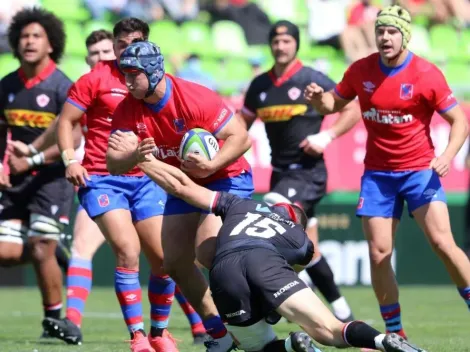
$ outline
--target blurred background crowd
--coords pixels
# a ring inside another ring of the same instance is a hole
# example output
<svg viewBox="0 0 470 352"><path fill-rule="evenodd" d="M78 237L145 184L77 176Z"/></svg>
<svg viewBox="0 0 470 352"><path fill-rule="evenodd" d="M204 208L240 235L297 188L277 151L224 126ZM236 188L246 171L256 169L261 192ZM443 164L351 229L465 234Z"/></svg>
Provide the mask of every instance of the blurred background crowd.
<svg viewBox="0 0 470 352"><path fill-rule="evenodd" d="M335 80L340 80L348 64L375 51L373 22L379 9L391 3L398 3L410 10L413 16L413 36L410 46L411 50L437 64L444 72L456 95L462 99L470 102L470 0L224 0L9 0L0 2L0 77L16 68L19 63L11 56L5 32L14 13L25 6L40 5L52 11L64 21L67 36L66 55L60 64L61 68L73 81L89 70L84 60L86 53L85 38L93 30L102 28L112 30L113 24L122 17L135 16L151 23L150 39L160 46L165 56L167 72L204 85L218 92L229 100L234 109L240 106L243 93L254 76L271 67L272 63L267 37L271 23L279 19L288 19L301 27L301 35L299 57L305 63L327 74Z"/></svg>

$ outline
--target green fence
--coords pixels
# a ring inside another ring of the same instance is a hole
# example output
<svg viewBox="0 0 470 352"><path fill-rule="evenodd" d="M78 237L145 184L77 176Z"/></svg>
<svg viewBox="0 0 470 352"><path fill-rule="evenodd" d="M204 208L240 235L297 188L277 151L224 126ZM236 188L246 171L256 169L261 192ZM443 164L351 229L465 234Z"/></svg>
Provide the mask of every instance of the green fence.
<svg viewBox="0 0 470 352"><path fill-rule="evenodd" d="M320 248L335 273L335 277L338 283L344 285L370 285L370 279L368 253L367 245L363 237L360 220L354 216L358 195L354 193L333 193L323 199L318 208L319 231L321 240ZM450 282L442 264L434 254L419 228L413 220L407 216L406 209L396 237L396 250L394 256L394 261L399 283L404 284L444 284ZM93 262L93 284L99 286L113 285L115 261L109 246L105 245L97 253ZM450 213L454 234L458 243L463 244L466 194L448 194ZM30 266L0 270L0 285L35 285L34 274ZM144 258L141 258L141 276L144 282L149 270Z"/></svg>

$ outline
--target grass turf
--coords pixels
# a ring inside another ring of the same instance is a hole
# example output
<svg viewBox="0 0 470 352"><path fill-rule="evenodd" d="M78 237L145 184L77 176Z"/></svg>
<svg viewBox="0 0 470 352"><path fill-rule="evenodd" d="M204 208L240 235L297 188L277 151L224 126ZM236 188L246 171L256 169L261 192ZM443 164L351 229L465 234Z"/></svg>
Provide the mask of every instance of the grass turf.
<svg viewBox="0 0 470 352"><path fill-rule="evenodd" d="M42 314L38 290L34 288L0 289L0 352L7 352L111 352L129 351L128 344L124 341L129 338L112 288L94 288L87 303L83 327L84 339L84 346L69 346L58 340L42 344L38 338L42 330L40 324ZM448 286L415 286L401 288L401 300L403 323L408 335L413 342L427 349L428 352L447 352L470 351L469 312L454 287ZM370 323L379 330L384 329L373 293L371 288L344 288L343 292L349 301L357 318ZM179 351L184 352L206 351L203 346L193 346L188 323L175 300L169 329L179 342ZM275 327L279 337L285 336L291 331L298 329L294 324L280 323ZM144 311L148 317L149 308L148 303L144 301ZM338 351L333 348L322 348L323 351ZM149 328L149 323L147 318L145 327Z"/></svg>

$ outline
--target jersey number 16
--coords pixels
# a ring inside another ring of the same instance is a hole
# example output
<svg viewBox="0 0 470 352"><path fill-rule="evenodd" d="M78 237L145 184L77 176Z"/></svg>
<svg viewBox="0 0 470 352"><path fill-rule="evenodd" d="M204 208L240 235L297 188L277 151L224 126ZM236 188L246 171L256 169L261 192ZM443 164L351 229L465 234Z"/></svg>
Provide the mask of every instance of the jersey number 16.
<svg viewBox="0 0 470 352"><path fill-rule="evenodd" d="M263 216L261 214L247 213L246 218L242 221L234 228L230 234L230 236L235 236L241 234L243 230L245 234L249 236L259 237L268 239L278 234L282 234L287 231L280 224L273 220L269 218L264 217L259 222L253 223Z"/></svg>

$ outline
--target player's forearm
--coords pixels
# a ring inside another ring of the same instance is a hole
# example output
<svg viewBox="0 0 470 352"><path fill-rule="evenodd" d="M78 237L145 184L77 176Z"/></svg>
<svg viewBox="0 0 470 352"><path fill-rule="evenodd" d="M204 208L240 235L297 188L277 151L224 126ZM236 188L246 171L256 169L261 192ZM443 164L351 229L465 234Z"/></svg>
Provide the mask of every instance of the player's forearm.
<svg viewBox="0 0 470 352"><path fill-rule="evenodd" d="M245 130L244 133L237 134L231 135L225 139L223 145L212 161L214 170L216 171L226 167L234 162L244 154L251 146L251 140L247 132Z"/></svg>
<svg viewBox="0 0 470 352"><path fill-rule="evenodd" d="M125 174L132 170L138 163L136 151L130 152L123 152L114 150L108 147L108 150L106 156L107 168L111 175L120 175Z"/></svg>
<svg viewBox="0 0 470 352"><path fill-rule="evenodd" d="M183 171L171 165L162 162L154 158L150 159L152 160L137 164L139 168L156 183L168 193L174 196L182 199L194 206L199 208L206 209L210 206L211 196L211 191L194 183Z"/></svg>
<svg viewBox="0 0 470 352"><path fill-rule="evenodd" d="M61 160L60 151L58 146L57 145L53 145L53 146L48 148L43 152L44 158L44 164L47 165L47 164L51 164L60 160Z"/></svg>
<svg viewBox="0 0 470 352"><path fill-rule="evenodd" d="M57 143L56 138L58 119L55 120L46 130L31 143L34 149L40 152L45 150Z"/></svg>
<svg viewBox="0 0 470 352"><path fill-rule="evenodd" d="M321 99L317 100L313 99L311 104L320 114L324 115L328 115L337 112L342 108L335 105L335 98L332 92L326 92L322 95Z"/></svg>
<svg viewBox="0 0 470 352"><path fill-rule="evenodd" d="M449 138L449 142L443 154L444 154L451 159L455 157L463 145L467 138L469 133L469 127L467 119L464 115L463 118L457 119L451 122L451 128Z"/></svg>
<svg viewBox="0 0 470 352"><path fill-rule="evenodd" d="M75 160L75 153L74 132L73 134L74 127L72 122L68 119L60 117L58 122L57 131L57 144L61 154L63 160Z"/></svg>
<svg viewBox="0 0 470 352"><path fill-rule="evenodd" d="M339 113L339 117L330 129L330 130L335 137L339 137L351 130L361 119L361 113L358 104L351 102L342 109Z"/></svg>

